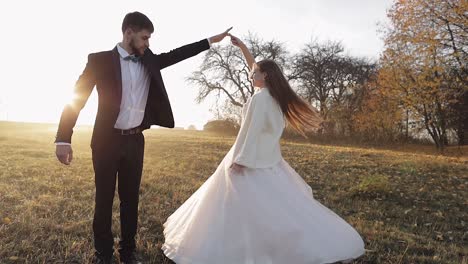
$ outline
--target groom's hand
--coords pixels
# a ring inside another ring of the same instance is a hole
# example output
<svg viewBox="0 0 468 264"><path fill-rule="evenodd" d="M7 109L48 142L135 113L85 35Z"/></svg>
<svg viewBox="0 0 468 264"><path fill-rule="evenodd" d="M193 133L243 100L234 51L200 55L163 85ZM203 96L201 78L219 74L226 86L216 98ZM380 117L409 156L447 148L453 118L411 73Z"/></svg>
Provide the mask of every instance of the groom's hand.
<svg viewBox="0 0 468 264"><path fill-rule="evenodd" d="M58 160L62 163L69 166L73 158L73 153L71 145L56 145L56 155Z"/></svg>
<svg viewBox="0 0 468 264"><path fill-rule="evenodd" d="M223 32L223 33L213 36L209 38L211 44L212 43L216 43L222 41L227 35L228 37L229 31L234 27L230 27L230 28Z"/></svg>

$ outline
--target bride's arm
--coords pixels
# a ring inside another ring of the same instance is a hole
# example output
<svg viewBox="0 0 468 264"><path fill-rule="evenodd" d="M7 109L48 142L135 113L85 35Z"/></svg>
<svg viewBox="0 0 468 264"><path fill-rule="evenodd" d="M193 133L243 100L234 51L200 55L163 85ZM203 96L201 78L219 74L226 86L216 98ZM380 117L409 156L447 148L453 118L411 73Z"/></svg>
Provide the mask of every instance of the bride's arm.
<svg viewBox="0 0 468 264"><path fill-rule="evenodd" d="M258 140L265 124L265 117L267 112L266 97L259 94L253 96L249 105L244 119L242 123L235 143L233 161L234 164L241 165L245 167L254 168L256 167Z"/></svg>
<svg viewBox="0 0 468 264"><path fill-rule="evenodd" d="M231 34L227 34L231 37L231 41L233 45L238 46L241 50L247 62L247 64L249 68L249 70L252 70L254 63L255 65L255 60L253 56L247 47L240 39L236 37Z"/></svg>

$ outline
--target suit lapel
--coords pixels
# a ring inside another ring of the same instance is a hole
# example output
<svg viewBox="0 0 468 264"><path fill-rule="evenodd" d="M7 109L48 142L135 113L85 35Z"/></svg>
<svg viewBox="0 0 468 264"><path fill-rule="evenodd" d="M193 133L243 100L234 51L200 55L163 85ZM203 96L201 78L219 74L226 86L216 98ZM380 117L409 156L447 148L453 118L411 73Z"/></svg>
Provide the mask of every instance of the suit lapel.
<svg viewBox="0 0 468 264"><path fill-rule="evenodd" d="M150 70L150 58L152 54L151 50L149 48L145 50L145 52L141 58L141 61L144 66L149 70Z"/></svg>
<svg viewBox="0 0 468 264"><path fill-rule="evenodd" d="M148 48L145 51L144 55L142 56L141 60L143 64L150 74L151 76L151 78L157 78L158 74L157 71L159 71L159 67L157 66L158 64L156 55Z"/></svg>
<svg viewBox="0 0 468 264"><path fill-rule="evenodd" d="M117 85L116 90L118 101L120 105L120 103L122 95L122 78L121 73L120 56L116 46L112 51L112 60L114 75L115 80Z"/></svg>

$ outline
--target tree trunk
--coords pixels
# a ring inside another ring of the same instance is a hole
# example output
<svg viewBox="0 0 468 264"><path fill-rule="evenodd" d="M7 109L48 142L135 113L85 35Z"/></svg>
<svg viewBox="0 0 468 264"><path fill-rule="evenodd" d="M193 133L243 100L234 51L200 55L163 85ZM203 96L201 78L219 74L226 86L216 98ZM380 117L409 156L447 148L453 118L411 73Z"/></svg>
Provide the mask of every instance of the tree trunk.
<svg viewBox="0 0 468 264"><path fill-rule="evenodd" d="M458 112L459 114L458 122L457 127L458 145L461 146L467 144L466 140L468 136L468 91L464 91L460 99L460 107Z"/></svg>

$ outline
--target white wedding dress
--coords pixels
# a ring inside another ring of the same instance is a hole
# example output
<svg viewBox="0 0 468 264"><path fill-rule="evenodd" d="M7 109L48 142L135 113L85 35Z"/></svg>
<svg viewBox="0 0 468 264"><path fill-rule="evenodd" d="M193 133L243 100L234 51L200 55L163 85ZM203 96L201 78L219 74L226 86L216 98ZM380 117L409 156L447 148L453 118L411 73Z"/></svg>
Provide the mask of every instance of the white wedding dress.
<svg viewBox="0 0 468 264"><path fill-rule="evenodd" d="M364 254L364 243L357 231L339 216L314 199L311 188L281 156L279 149L279 141L284 125L284 119L279 107L271 96L267 88L257 90L243 107L243 121L236 141L215 171L164 223L165 243L161 246L164 254L178 264L321 264L354 259ZM234 162L247 166L241 173L234 173L229 167Z"/></svg>

